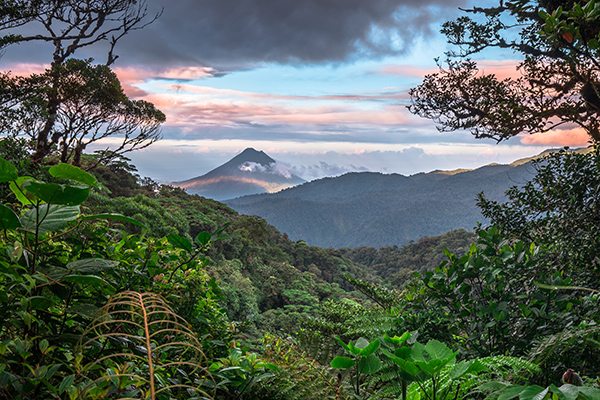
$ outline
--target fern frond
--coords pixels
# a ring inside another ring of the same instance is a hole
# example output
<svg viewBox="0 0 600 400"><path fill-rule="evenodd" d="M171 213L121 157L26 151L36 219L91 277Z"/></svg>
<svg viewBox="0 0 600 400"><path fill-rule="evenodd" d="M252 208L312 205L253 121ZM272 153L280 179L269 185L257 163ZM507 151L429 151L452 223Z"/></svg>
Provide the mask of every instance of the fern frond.
<svg viewBox="0 0 600 400"><path fill-rule="evenodd" d="M547 336L535 342L533 350L529 354L531 360L541 364L545 362L554 355L570 350L571 346L575 345L579 346L579 342L589 341L589 339L600 337L600 326L596 325L581 329L576 328L568 329L552 335Z"/></svg>
<svg viewBox="0 0 600 400"><path fill-rule="evenodd" d="M92 323L83 336L79 346L80 359L85 353L86 359L78 366L80 374L88 379L82 390L81 398L140 399L148 399L152 400L179 395L188 398L211 398L206 389L213 385L211 376L206 367L206 360L199 341L187 322L173 311L163 298L153 293L141 293L128 291L115 294L102 309L100 314Z"/></svg>

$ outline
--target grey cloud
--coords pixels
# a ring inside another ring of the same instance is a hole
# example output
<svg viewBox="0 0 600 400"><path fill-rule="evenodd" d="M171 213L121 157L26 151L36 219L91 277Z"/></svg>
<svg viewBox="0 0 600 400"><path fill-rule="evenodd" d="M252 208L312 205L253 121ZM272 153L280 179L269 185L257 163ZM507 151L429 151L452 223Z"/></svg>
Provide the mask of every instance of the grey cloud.
<svg viewBox="0 0 600 400"><path fill-rule="evenodd" d="M152 25L141 31L133 33L122 45L121 52L124 56L148 63L171 61L176 63L185 62L196 62L211 65L238 67L249 63L301 61L314 62L343 61L360 51L378 55L405 51L416 37L430 33L432 23L448 15L449 10L456 10L465 0L198 0L150 0L151 4L165 8L162 17Z"/></svg>
<svg viewBox="0 0 600 400"><path fill-rule="evenodd" d="M246 68L261 62L327 62L346 61L359 54L380 55L403 52L412 44L413 40L432 31L432 23L445 18L466 0L148 0L152 14L164 8L162 16L148 27L131 33L121 41L117 52L122 56L117 64L174 65L203 65L216 66L224 70ZM14 47L7 54L7 61L15 60L44 61L49 54L38 46L23 45ZM93 56L100 61L105 59L104 49L97 47L76 56L81 57Z"/></svg>

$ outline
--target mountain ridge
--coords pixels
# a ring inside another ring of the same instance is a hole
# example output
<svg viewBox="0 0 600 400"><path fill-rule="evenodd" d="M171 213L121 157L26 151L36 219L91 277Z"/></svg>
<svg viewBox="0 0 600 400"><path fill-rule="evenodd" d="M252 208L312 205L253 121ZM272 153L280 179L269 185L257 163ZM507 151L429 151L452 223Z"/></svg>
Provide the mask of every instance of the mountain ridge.
<svg viewBox="0 0 600 400"><path fill-rule="evenodd" d="M451 173L434 171L406 176L399 174L385 174L377 172L352 172L336 177L329 177L309 182L271 194L259 194L230 200L225 203L240 213L260 216L295 240L304 240L310 244L325 247L356 247L365 246L380 247L406 244L421 237L438 235L456 229L471 229L485 220L476 204L477 195L482 191L490 199L500 201L505 200L505 191L512 186L522 186L534 176L533 157L526 161L507 164L491 164L470 170L456 170ZM547 155L548 150L539 156Z"/></svg>

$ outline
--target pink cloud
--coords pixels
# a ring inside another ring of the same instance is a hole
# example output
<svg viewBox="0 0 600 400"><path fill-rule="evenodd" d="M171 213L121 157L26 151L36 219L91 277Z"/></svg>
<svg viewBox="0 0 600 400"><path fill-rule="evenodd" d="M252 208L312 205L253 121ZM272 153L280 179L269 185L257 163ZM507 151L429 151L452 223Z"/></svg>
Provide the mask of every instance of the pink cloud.
<svg viewBox="0 0 600 400"><path fill-rule="evenodd" d="M13 75L20 76L27 76L33 74L39 74L44 72L50 66L47 64L21 63L15 63L17 64L12 64L8 66L5 71L7 72L10 71Z"/></svg>
<svg viewBox="0 0 600 400"><path fill-rule="evenodd" d="M387 105L373 109L344 103L329 105L314 105L312 101L306 101L306 105L302 104L281 102L276 94L273 99L261 94L260 101L252 97L253 93L242 93L231 98L220 98L216 94L221 92L213 88L206 88L208 95L173 93L148 95L144 98L153 103L167 115L167 124L181 127L222 126L241 126L249 124L268 125L325 126L387 126L411 124L416 125L420 121L409 114L403 106L395 105Z"/></svg>
<svg viewBox="0 0 600 400"><path fill-rule="evenodd" d="M575 129L559 130L555 130L548 132L528 135L521 138L521 143L526 145L555 146L569 146L574 147L585 146L589 144L590 138L588 134L581 128L573 128Z"/></svg>
<svg viewBox="0 0 600 400"><path fill-rule="evenodd" d="M192 66L184 66L165 69L154 69L139 67L118 67L114 69L121 82L124 89L127 94L132 97L142 97L149 94L137 86L152 79L195 80L213 76L218 72L212 68Z"/></svg>
<svg viewBox="0 0 600 400"><path fill-rule="evenodd" d="M494 74L498 79L517 78L521 76L521 75L517 68L520 61L516 60L488 60L486 61L479 61L478 66L481 74L489 75ZM380 73L388 75L397 75L409 77L416 77L423 78L425 75L435 73L440 70L436 67L423 67L408 65L400 65L390 64L382 67L379 71Z"/></svg>

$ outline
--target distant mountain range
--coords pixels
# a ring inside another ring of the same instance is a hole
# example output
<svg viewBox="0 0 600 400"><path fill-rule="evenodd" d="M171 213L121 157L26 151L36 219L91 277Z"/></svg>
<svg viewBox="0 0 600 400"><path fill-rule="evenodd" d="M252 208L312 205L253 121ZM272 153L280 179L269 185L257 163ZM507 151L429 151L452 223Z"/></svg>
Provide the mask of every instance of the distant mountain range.
<svg viewBox="0 0 600 400"><path fill-rule="evenodd" d="M533 177L534 171L529 158L507 165L492 164L473 170L438 171L408 176L367 172L349 173L338 177L321 179L290 188L277 193L248 196L225 202L240 213L260 216L293 239L324 247L345 247L402 245L425 236L437 235L459 228L471 229L484 220L476 204L476 195L482 191L490 199L503 200L505 191L512 186L521 186Z"/></svg>
<svg viewBox="0 0 600 400"><path fill-rule="evenodd" d="M262 151L258 151L252 148L247 148L228 162L202 176L171 184L184 189L189 193L221 201L247 195L276 192L305 182L303 179L293 174L283 165L270 157Z"/></svg>

